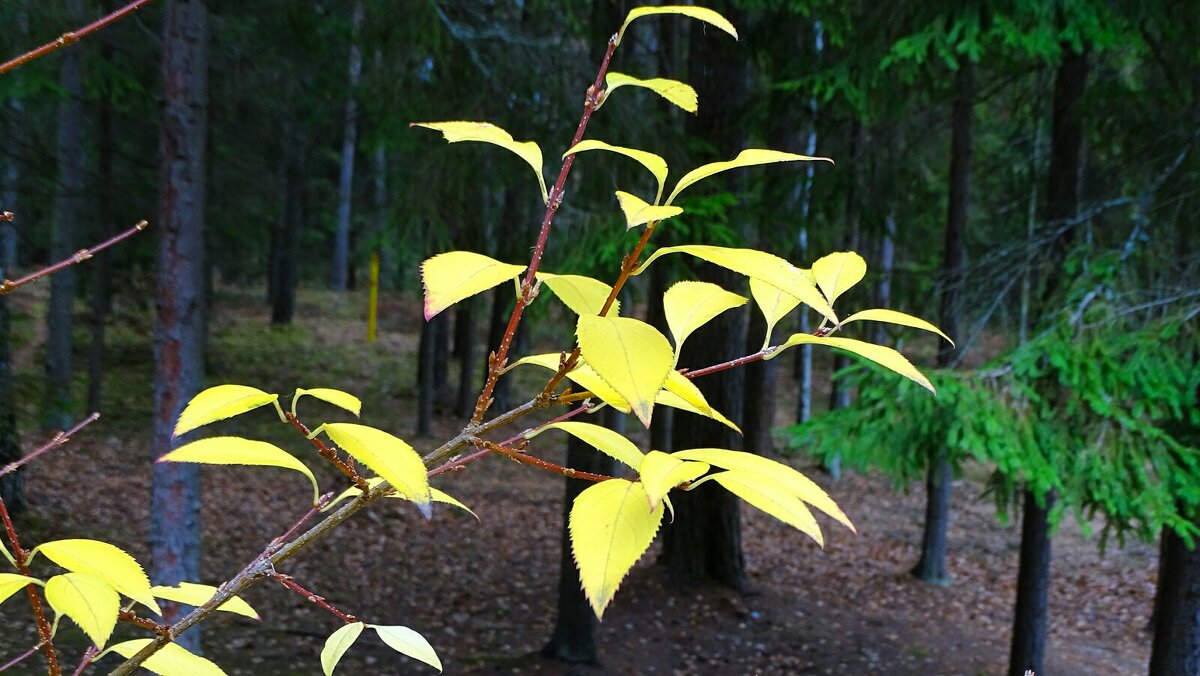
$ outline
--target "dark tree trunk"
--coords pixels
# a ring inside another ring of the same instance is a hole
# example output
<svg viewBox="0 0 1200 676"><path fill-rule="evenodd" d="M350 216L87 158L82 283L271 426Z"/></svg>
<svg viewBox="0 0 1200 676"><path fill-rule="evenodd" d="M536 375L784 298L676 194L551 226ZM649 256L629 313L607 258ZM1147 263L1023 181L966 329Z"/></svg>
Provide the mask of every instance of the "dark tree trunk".
<svg viewBox="0 0 1200 676"><path fill-rule="evenodd" d="M745 395L743 420L744 450L761 455L769 455L773 450L772 431L776 409L778 382L778 360L752 362L745 367ZM761 348L766 329L766 323L762 313L756 309L751 309L743 354L755 353Z"/></svg>
<svg viewBox="0 0 1200 676"><path fill-rule="evenodd" d="M343 140L339 178L339 192L336 229L334 239L331 276L331 290L344 292L347 288L350 260L351 226L351 207L353 195L353 181L358 119L356 93L362 69L361 49L358 42L360 30L364 19L364 10L362 2L356 2L353 9L351 44L348 71L348 89L343 122Z"/></svg>
<svg viewBox="0 0 1200 676"><path fill-rule="evenodd" d="M1063 226L1052 245L1047 264L1048 271L1040 302L1042 313L1049 312L1062 279L1062 262L1068 252L1075 228L1072 220L1077 212L1082 171L1082 124L1080 108L1086 84L1088 67L1086 53L1074 53L1068 45L1064 45L1064 58L1056 73L1050 164L1048 172L1047 221ZM1049 582L1050 547L1048 510L1055 497L1053 493L1047 495L1045 509L1038 505L1030 490L1025 495L1020 567L1009 670L1010 675L1022 676L1027 668L1041 675L1048 622L1046 599ZM1048 393L1051 407L1054 400L1054 393Z"/></svg>
<svg viewBox="0 0 1200 676"><path fill-rule="evenodd" d="M458 304L456 311L454 351L460 365L455 411L460 417L469 417L473 412L477 390L475 386L476 346L477 341L475 316L478 306L476 299L468 299Z"/></svg>
<svg viewBox="0 0 1200 676"><path fill-rule="evenodd" d="M647 323L659 330L664 335L669 335L669 329L661 300L668 287L667 266L656 266L651 269L649 283L647 318ZM675 450L672 444L675 415L675 409L663 406L655 408L650 431L649 429L651 449L669 452ZM659 246L665 246L664 240L659 240Z"/></svg>
<svg viewBox="0 0 1200 676"><path fill-rule="evenodd" d="M1149 669L1150 676L1200 676L1200 547L1189 548L1173 530L1164 529L1160 575L1157 587L1154 636Z"/></svg>
<svg viewBox="0 0 1200 676"><path fill-rule="evenodd" d="M450 381L449 373L450 351L452 329L450 312L445 312L434 319L434 328L436 332L434 338L433 367L433 384L435 391L435 408L438 413L444 413L449 410L453 410L453 405L455 401L455 392Z"/></svg>
<svg viewBox="0 0 1200 676"><path fill-rule="evenodd" d="M445 321L447 313L443 312L422 324L418 349L417 379L418 401L416 436L427 437L432 434L432 423L437 390L436 367L437 350L436 345L441 333L439 326Z"/></svg>
<svg viewBox="0 0 1200 676"><path fill-rule="evenodd" d="M159 241L157 309L154 344L155 352L153 457L157 458L174 447L173 424L184 406L200 389L203 369L202 309L207 119L208 93L208 18L204 0L171 0L165 7L163 50L164 102L160 149L162 166L158 225ZM198 580L201 534L199 514L200 498L199 471L195 464L163 463L153 465L151 505L151 576L156 585ZM193 629L176 640L187 649L198 649L199 636ZM171 624L182 617L183 606L166 604L164 620Z"/></svg>
<svg viewBox="0 0 1200 676"><path fill-rule="evenodd" d="M943 276L940 315L941 328L949 335L957 337L961 308L962 291L964 283L965 237L969 205L973 111L975 92L975 66L964 58L955 77L956 95L953 109L949 191L947 220L944 233ZM946 565L946 547L951 505L952 464L947 448L940 446L928 449L929 455L926 483L927 489L924 531L920 559L913 571L913 575L926 582L942 585L949 583L950 579ZM937 367L948 368L955 358L949 343L941 342L937 358Z"/></svg>
<svg viewBox="0 0 1200 676"><path fill-rule="evenodd" d="M95 256L92 262L91 314L90 339L88 354L88 384L87 399L89 411L100 411L103 407L103 381L105 354L105 338L108 315L111 309L111 280L110 251L103 251ZM113 193L113 150L115 135L111 105L106 101L101 101L99 108L99 129L97 186L100 197L96 206L99 228L95 241L100 241L107 236L114 223L110 197ZM111 64L114 53L111 33L105 32L100 37L101 58ZM105 2L105 11L115 11L115 2Z"/></svg>
<svg viewBox="0 0 1200 676"><path fill-rule="evenodd" d="M83 102L82 52L77 48L63 52L60 81L64 97L59 105L57 143L58 182L56 187L55 214L51 239L50 255L53 263L66 258L76 250L76 232L82 213L81 203L84 179ZM73 412L71 389L72 363L72 310L75 288L75 274L71 267L52 275L50 282L50 298L48 303L43 421L47 428L67 429L72 421ZM73 23L83 19L83 0L67 0L67 13Z"/></svg>
<svg viewBox="0 0 1200 676"><path fill-rule="evenodd" d="M302 133L285 124L285 145L283 152L282 200L279 217L271 233L269 260L269 296L272 323L278 325L291 324L294 318L296 303L296 289L298 281L300 248L299 244L301 223L306 212L304 208L304 188L306 141Z"/></svg>
<svg viewBox="0 0 1200 676"><path fill-rule="evenodd" d="M21 450L16 423L16 404L12 379L11 344L11 311L8 296L0 296L0 466L19 459ZM15 212L14 220L20 220L18 201L20 169L14 152L0 150L0 212L6 211ZM11 514L17 514L24 508L23 469L0 477L0 495ZM0 221L0 279L9 278L16 263L16 231L12 222ZM10 124L0 119L0 125L6 133L13 134L20 122L23 105L20 99L14 96L7 103ZM22 3L12 10L11 29L15 38L24 41L28 28L26 12ZM10 78L19 77L19 72L7 74Z"/></svg>

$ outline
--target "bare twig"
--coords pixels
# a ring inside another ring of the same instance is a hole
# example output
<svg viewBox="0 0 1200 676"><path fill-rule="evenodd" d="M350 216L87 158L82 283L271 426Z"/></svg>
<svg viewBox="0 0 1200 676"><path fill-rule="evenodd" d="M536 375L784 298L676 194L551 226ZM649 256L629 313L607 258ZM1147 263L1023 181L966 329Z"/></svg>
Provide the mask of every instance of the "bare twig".
<svg viewBox="0 0 1200 676"><path fill-rule="evenodd" d="M15 666L31 656L40 650L45 645L43 641L38 643L24 652L3 665L0 665L0 672L6 671L10 668Z"/></svg>
<svg viewBox="0 0 1200 676"><path fill-rule="evenodd" d="M290 412L285 412L285 416L288 422L311 442L321 456L331 463L348 478L361 490L365 492L368 486L366 479L359 475L356 470L339 457L337 453L316 436L311 436L311 431Z"/></svg>
<svg viewBox="0 0 1200 676"><path fill-rule="evenodd" d="M480 439L474 439L473 443L482 449L498 453L518 462L569 478L574 478L596 482L614 479L612 476L582 471L560 465L529 455L521 449L510 448L500 444Z"/></svg>
<svg viewBox="0 0 1200 676"><path fill-rule="evenodd" d="M72 676L80 676L90 664L92 659L100 652L93 646L88 646L80 662L72 673Z"/></svg>
<svg viewBox="0 0 1200 676"><path fill-rule="evenodd" d="M43 277L50 275L72 265L81 263L102 251L145 229L148 225L147 220L142 220L129 229L89 249L81 249L70 257L64 260L41 269L14 281L6 279L0 284L0 295L5 295L11 293L18 288Z"/></svg>
<svg viewBox="0 0 1200 676"><path fill-rule="evenodd" d="M150 2L152 0L137 0L122 8L117 10L77 30L64 33L56 39L44 45L12 59L0 65L0 74L18 67L58 49L72 44L82 39L92 33L134 12Z"/></svg>
<svg viewBox="0 0 1200 676"><path fill-rule="evenodd" d="M91 423L100 418L98 411L93 413L66 431L60 431L42 446L25 456L0 468L0 477L15 471L22 466L34 460L48 452L68 442L72 436Z"/></svg>
<svg viewBox="0 0 1200 676"><path fill-rule="evenodd" d="M358 621L356 617L350 614L345 613L332 605L323 597L313 593L294 581L294 578L288 575L273 572L270 576L286 588L303 596L309 601L324 609L337 617L347 624L353 623Z"/></svg>

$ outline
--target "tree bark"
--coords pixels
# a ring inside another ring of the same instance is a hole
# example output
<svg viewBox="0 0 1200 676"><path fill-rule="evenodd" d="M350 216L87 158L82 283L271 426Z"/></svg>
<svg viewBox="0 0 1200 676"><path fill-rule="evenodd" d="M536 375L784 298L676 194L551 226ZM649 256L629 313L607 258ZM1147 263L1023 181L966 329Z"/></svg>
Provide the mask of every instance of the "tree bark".
<svg viewBox="0 0 1200 676"><path fill-rule="evenodd" d="M8 296L0 296L0 466L21 458L21 451L16 422L16 404L12 379L11 344L11 311ZM18 204L20 169L15 153L10 149L0 151L0 211L14 211L14 220L20 219ZM24 509L23 469L0 477L0 495L10 513L18 514ZM12 222L0 221L0 279L9 278L16 263L16 231ZM24 3L19 3L12 11L12 32L23 41L29 25ZM7 103L10 122L4 130L10 135L20 123L23 104L19 98L13 96ZM7 77L20 77L19 73L10 73Z"/></svg>
<svg viewBox="0 0 1200 676"><path fill-rule="evenodd" d="M1036 674L1043 674L1048 620L1048 596L1050 580L1051 545L1049 514L1056 500L1056 494L1052 491L1046 494L1041 503L1034 491L1026 490L1024 494L1022 532L1013 635L1010 653L1009 676L1024 676L1029 669Z"/></svg>
<svg viewBox="0 0 1200 676"><path fill-rule="evenodd" d="M943 278L940 313L941 328L949 335L957 336L961 309L962 290L964 285L965 235L969 208L973 113L975 94L975 65L964 58L955 77L956 94L953 106L949 193L942 266ZM912 574L928 583L946 585L950 580L946 565L946 545L950 514L951 483L953 478L952 461L944 445L928 449L927 490L924 529L920 558ZM937 367L948 368L954 360L953 347L942 341L937 356Z"/></svg>
<svg viewBox="0 0 1200 676"><path fill-rule="evenodd" d="M203 367L203 274L208 90L208 16L204 0L171 0L165 7L163 49L164 106L160 140L161 172L158 231L159 235L157 309L154 343L155 352L153 458L171 450L179 440L172 439L173 426L184 405L200 390ZM151 577L156 584L170 585L199 578L200 544L200 491L198 466L184 463L154 463L151 496ZM165 604L163 621L170 623L182 618L183 606ZM190 650L198 649L199 637L190 631L178 638L179 643Z"/></svg>
<svg viewBox="0 0 1200 676"><path fill-rule="evenodd" d="M51 259L56 262L70 256L76 249L76 232L82 212L81 203L84 179L83 94L82 54L79 48L65 51L61 57L60 85L65 96L59 105L57 143L58 182L56 188L55 211L50 250ZM71 425L73 412L71 389L72 363L72 308L75 290L75 274L71 267L54 274L50 280L50 298L48 302L43 421L46 428L65 429ZM66 7L70 22L76 23L83 18L83 0L67 0Z"/></svg>
<svg viewBox="0 0 1200 676"><path fill-rule="evenodd" d="M1150 676L1200 676L1200 547L1188 548L1185 542L1171 529L1163 529L1162 559L1157 589L1153 642L1149 670Z"/></svg>
<svg viewBox="0 0 1200 676"><path fill-rule="evenodd" d="M90 340L88 354L88 380L87 403L89 411L101 411L103 407L103 387L106 331L108 315L111 310L111 251L103 251L96 255L91 264L92 283L91 294ZM111 104L107 101L101 101L99 107L99 130L97 187L100 198L96 206L98 224L96 241L101 241L108 235L114 221L110 197L113 193L113 174L115 133ZM102 60L111 63L114 55L112 33L105 32L98 38ZM104 3L105 11L115 11L115 3L109 0Z"/></svg>
<svg viewBox="0 0 1200 676"><path fill-rule="evenodd" d="M477 391L475 387L476 347L477 340L475 316L477 312L478 304L474 298L461 301L456 308L455 333L455 351L460 367L455 410L460 417L469 417L473 412Z"/></svg>
<svg viewBox="0 0 1200 676"><path fill-rule="evenodd" d="M417 378L418 400L416 436L427 437L432 434L432 423L437 389L435 361L437 357L436 343L441 333L439 326L447 318L444 312L421 324L418 352Z"/></svg>
<svg viewBox="0 0 1200 676"><path fill-rule="evenodd" d="M337 220L334 242L331 279L331 289L340 292L346 290L348 283L351 235L351 212L358 114L356 93L362 70L362 60L359 36L364 18L364 5L359 1L354 4L352 19L352 33L348 72L348 92L344 115Z"/></svg>
<svg viewBox="0 0 1200 676"><path fill-rule="evenodd" d="M271 233L269 260L269 300L271 307L271 323L277 325L291 324L294 318L299 271L300 239L301 224L307 211L304 207L304 189L306 142L303 132L293 128L289 122L284 124L283 172L281 190L282 196L279 217Z"/></svg>
<svg viewBox="0 0 1200 676"><path fill-rule="evenodd" d="M778 360L752 362L745 367L745 393L743 425L744 450L761 455L770 455L773 451L772 430L775 418L778 383ZM761 349L766 327L766 322L761 312L755 308L750 312L743 354L750 354Z"/></svg>

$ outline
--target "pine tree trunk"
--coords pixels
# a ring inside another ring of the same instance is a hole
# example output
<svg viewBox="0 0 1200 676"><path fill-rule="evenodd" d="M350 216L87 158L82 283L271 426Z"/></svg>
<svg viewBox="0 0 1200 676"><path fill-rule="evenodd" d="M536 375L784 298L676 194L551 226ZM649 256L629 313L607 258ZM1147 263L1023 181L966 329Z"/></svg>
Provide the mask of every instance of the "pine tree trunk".
<svg viewBox="0 0 1200 676"><path fill-rule="evenodd" d="M478 304L475 299L468 299L459 303L456 310L455 333L455 351L460 367L455 410L460 417L470 417L474 409L475 397L479 390L475 387L476 345L477 340L475 316L477 314Z"/></svg>
<svg viewBox="0 0 1200 676"><path fill-rule="evenodd" d="M179 440L172 439L174 424L184 406L201 388L203 364L202 314L207 127L208 85L208 18L204 0L170 0L165 7L163 52L164 100L160 153L162 165L158 227L159 234L157 316L155 330L154 425L152 452L155 458L172 449ZM198 466L184 463L154 463L151 494L151 577L157 585L199 580L200 542L200 491ZM176 640L190 651L198 648L200 636L193 629ZM166 603L164 621L171 624L182 617L183 606Z"/></svg>
<svg viewBox="0 0 1200 676"><path fill-rule="evenodd" d="M745 388L744 414L743 419L744 450L761 455L770 455L773 451L772 431L776 409L778 382L778 360L759 361L746 365L744 370ZM743 354L750 354L761 349L766 329L766 322L761 312L756 309L751 309Z"/></svg>
<svg viewBox="0 0 1200 676"><path fill-rule="evenodd" d="M1047 637L1048 613L1048 598L1050 579L1051 545L1049 514L1056 500L1054 491L1046 494L1041 505L1033 492L1027 490L1024 495L1022 531L1013 636L1010 653L1009 676L1024 676L1027 670L1042 675Z"/></svg>
<svg viewBox="0 0 1200 676"><path fill-rule="evenodd" d="M973 111L975 95L975 66L964 58L955 77L956 95L953 109L949 193L942 268L943 286L941 298L940 326L948 335L957 336L961 311L962 290L964 285L965 237L969 205ZM946 546L951 506L952 463L946 448L940 446L928 449L927 488L925 519L920 559L913 571L913 575L926 582L942 585L949 583L950 579L946 565ZM943 341L938 349L937 364L939 368L948 368L954 360L953 348Z"/></svg>
<svg viewBox="0 0 1200 676"><path fill-rule="evenodd" d="M343 126L343 140L339 181L337 219L334 240L331 279L331 289L339 292L347 290L350 262L351 224L351 212L358 115L356 96L362 69L362 60L359 35L364 18L363 4L360 0L354 4L352 20L352 33L348 72L348 93L345 106Z"/></svg>
<svg viewBox="0 0 1200 676"><path fill-rule="evenodd" d="M306 214L304 185L306 164L307 140L303 130L285 122L284 129L282 200L280 215L271 234L270 269L270 288L271 322L276 325L291 324L294 318L299 271L300 241L301 227Z"/></svg>
<svg viewBox="0 0 1200 676"><path fill-rule="evenodd" d="M1200 547L1188 548L1186 544L1173 530L1163 529L1162 559L1157 589L1153 642L1149 670L1150 676L1200 676Z"/></svg>
<svg viewBox="0 0 1200 676"><path fill-rule="evenodd" d="M79 48L63 51L60 82L64 97L59 105L57 143L58 182L56 188L55 211L50 252L52 261L56 262L70 256L76 249L76 232L82 213L81 202L84 182L83 97L82 53ZM47 428L66 429L72 423L73 410L71 388L72 366L72 311L75 289L75 276L73 268L66 268L50 278L50 297L48 305L45 374L45 395L43 405L43 423ZM67 13L72 24L83 19L83 0L67 0Z"/></svg>
<svg viewBox="0 0 1200 676"><path fill-rule="evenodd" d="M0 296L0 466L21 458L21 451L16 421L16 404L12 379L11 328L11 311L8 296ZM0 212L9 211L15 213L14 220L21 220L18 204L20 169L15 152L0 152ZM0 477L0 496L11 514L19 514L24 508L23 469ZM12 222L0 221L0 279L9 278L16 263L16 231ZM0 120L0 125L8 135L3 138L12 138L22 118L23 101L14 96L7 103L9 120ZM27 15L22 2L10 12L14 36L24 42L28 27ZM19 73L8 73L9 78L20 77Z"/></svg>
<svg viewBox="0 0 1200 676"><path fill-rule="evenodd" d="M90 339L88 354L88 384L87 401L89 411L101 411L103 407L103 384L105 353L105 338L108 315L111 309L111 255L109 251L103 251L95 256L92 262L91 314ZM106 101L101 101L99 111L99 131L97 188L100 196L96 208L99 226L96 241L100 241L107 236L114 223L110 197L113 193L113 150L115 135L111 105ZM111 64L114 52L111 34L106 32L99 36L101 59ZM105 11L115 11L115 2L105 1Z"/></svg>
<svg viewBox="0 0 1200 676"><path fill-rule="evenodd" d="M445 318L444 312L422 323L418 347L417 382L418 397L416 437L429 437L432 433L432 424L436 394L436 374L435 361L437 352L436 345L439 334L438 326Z"/></svg>

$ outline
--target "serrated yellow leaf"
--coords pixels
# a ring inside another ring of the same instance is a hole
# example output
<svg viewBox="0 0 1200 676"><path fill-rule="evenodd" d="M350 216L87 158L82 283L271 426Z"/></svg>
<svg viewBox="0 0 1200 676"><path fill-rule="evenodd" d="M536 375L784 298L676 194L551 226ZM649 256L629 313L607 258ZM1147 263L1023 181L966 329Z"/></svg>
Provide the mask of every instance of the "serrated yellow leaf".
<svg viewBox="0 0 1200 676"><path fill-rule="evenodd" d="M630 404L615 390L604 381L584 360L580 359L573 370L567 373L567 378L593 394L608 405L624 413L628 413L632 410ZM525 364L537 365L556 372L560 362L560 356L557 352L528 356L518 360L509 366L508 369Z"/></svg>
<svg viewBox="0 0 1200 676"><path fill-rule="evenodd" d="M670 490L683 482L695 480L709 470L709 465L701 462L686 461L653 449L644 458L638 470L640 480L646 492L652 508L656 508Z"/></svg>
<svg viewBox="0 0 1200 676"><path fill-rule="evenodd" d="M161 676L225 676L225 672L216 664L187 650L175 643L167 643L142 663L141 667ZM98 659L109 652L114 652L128 659L134 656L153 641L153 639L134 639L114 645L94 659Z"/></svg>
<svg viewBox="0 0 1200 676"><path fill-rule="evenodd" d="M831 305L835 303L837 298L860 281L865 275L867 268L866 263L860 255L854 252L834 252L823 257L814 262L811 271L819 287Z"/></svg>
<svg viewBox="0 0 1200 676"><path fill-rule="evenodd" d="M33 578L18 574L8 573L0 573L0 603L2 603L15 593L38 581Z"/></svg>
<svg viewBox="0 0 1200 676"><path fill-rule="evenodd" d="M217 593L218 589L214 586L188 582L181 582L175 586L155 586L150 589L156 598L172 601L198 607L206 603ZM218 606L216 610L235 614L256 620L262 619L248 603L239 597L235 596Z"/></svg>
<svg viewBox="0 0 1200 676"><path fill-rule="evenodd" d="M763 474L753 472L733 470L714 474L705 479L714 481L755 507L810 536L823 548L823 536L811 512L800 499L783 485Z"/></svg>
<svg viewBox="0 0 1200 676"><path fill-rule="evenodd" d="M415 503L426 518L431 516L431 496L424 464L415 450L401 439L381 430L368 426L350 423L330 423L323 427L328 437L354 458L367 466Z"/></svg>
<svg viewBox="0 0 1200 676"><path fill-rule="evenodd" d="M591 150L602 150L623 155L640 163L656 178L657 186L656 203L660 199L665 186L665 181L668 174L668 166L664 159L659 155L638 149L611 145L599 140L588 139L580 142L564 153L564 158L568 155Z"/></svg>
<svg viewBox="0 0 1200 676"><path fill-rule="evenodd" d="M642 484L613 478L588 487L576 498L570 512L569 527L573 555L580 573L581 585L596 615L600 618L625 576L653 541L663 517L663 505L651 510L648 496Z"/></svg>
<svg viewBox="0 0 1200 676"><path fill-rule="evenodd" d="M313 505L319 500L319 490L317 480L309 468L296 458L287 452L270 443L237 437L212 437L188 443L161 456L156 462L182 462L217 465L265 466L282 468L300 472L308 478L313 488Z"/></svg>
<svg viewBox="0 0 1200 676"><path fill-rule="evenodd" d="M546 425L527 434L526 438L530 439L544 431L554 429L566 432L635 470L641 465L644 455L641 450L624 436L614 430L598 425L575 421L564 421Z"/></svg>
<svg viewBox="0 0 1200 676"><path fill-rule="evenodd" d="M578 275L558 275L539 271L535 276L546 286L571 310L578 315L598 315L612 290L610 285L589 277ZM616 316L619 312L619 301L615 299L607 315Z"/></svg>
<svg viewBox="0 0 1200 676"><path fill-rule="evenodd" d="M785 293L776 287L757 278L750 278L749 283L752 296L764 316L766 323L766 331L762 347L763 350L769 346L774 327L778 322L796 308L800 301L792 295Z"/></svg>
<svg viewBox="0 0 1200 676"><path fill-rule="evenodd" d="M427 321L451 305L516 277L524 271L525 266L502 263L484 255L465 251L452 251L429 258L422 265L422 276L425 289L424 316Z"/></svg>
<svg viewBox="0 0 1200 676"><path fill-rule="evenodd" d="M443 669L442 664L436 652L426 639L419 633L407 627L401 626L390 626L368 625L375 630L381 639L390 647L400 653L436 668L440 673Z"/></svg>
<svg viewBox="0 0 1200 676"><path fill-rule="evenodd" d="M755 454L724 449L708 448L701 448L681 451L671 454L682 459L703 462L728 470L748 471L765 476L781 484L795 496L844 525L853 532L857 532L852 523L831 498L815 483L803 474L788 465Z"/></svg>
<svg viewBox="0 0 1200 676"><path fill-rule="evenodd" d="M523 159L535 172L544 203L548 201L548 194L545 181L542 173L543 163L542 153L537 143L532 141L516 142L509 133L494 124L484 122L460 121L431 123L411 123L410 126L422 127L442 132L445 139L451 143L467 141L490 143L511 151Z"/></svg>
<svg viewBox="0 0 1200 676"><path fill-rule="evenodd" d="M842 326L851 322L864 320L871 321L877 321L916 328L935 333L947 341L953 346L955 342L934 325L927 321L905 313L887 309L877 308L857 312L845 318L841 322Z"/></svg>
<svg viewBox="0 0 1200 676"><path fill-rule="evenodd" d="M674 392L663 388L656 394L656 404L671 407L713 419L725 425L739 434L742 433L739 427L716 410L711 408L704 410L698 408Z"/></svg>
<svg viewBox="0 0 1200 676"><path fill-rule="evenodd" d="M356 416L360 416L361 401L353 395L339 390L328 388L300 389L298 388L295 393L292 405L293 415L295 412L296 404L302 396L311 396L348 411Z"/></svg>
<svg viewBox="0 0 1200 676"><path fill-rule="evenodd" d="M740 428L711 406L693 381L677 371L673 370L668 376L663 388L656 397L657 402L704 416L720 422L741 434Z"/></svg>
<svg viewBox="0 0 1200 676"><path fill-rule="evenodd" d="M89 637L98 648L102 648L109 638L116 624L120 608L120 599L116 590L103 579L92 574L72 572L50 578L45 585L45 595L48 603L57 613L71 618Z"/></svg>
<svg viewBox="0 0 1200 676"><path fill-rule="evenodd" d="M196 395L187 405L181 414L174 429L173 436L178 436L207 424L232 417L271 403L278 399L278 395L270 394L256 388L240 385L226 384L209 388Z"/></svg>
<svg viewBox="0 0 1200 676"><path fill-rule="evenodd" d="M150 590L150 583L141 566L132 556L115 546L105 542L87 539L66 539L41 544L30 553L30 561L36 553L41 553L58 565L72 572L86 573L100 577L119 592L161 615L161 610Z"/></svg>
<svg viewBox="0 0 1200 676"><path fill-rule="evenodd" d="M659 221L676 216L683 213L683 209L675 206L654 206L647 203L636 196L622 191L616 191L616 195L627 222L627 230L652 221Z"/></svg>
<svg viewBox="0 0 1200 676"><path fill-rule="evenodd" d="M865 358L916 382L936 395L936 390L927 378L900 353L892 348L854 339L835 337L814 336L808 334L798 333L793 335L776 350L765 357L766 360L774 358L787 348L802 344L813 344L839 348Z"/></svg>
<svg viewBox="0 0 1200 676"><path fill-rule="evenodd" d="M695 90L688 84L671 79L661 78L641 79L617 72L609 72L606 77L606 91L605 102L610 97L613 91L624 86L633 86L647 89L657 94L672 104L694 115L698 109L698 96Z"/></svg>
<svg viewBox="0 0 1200 676"><path fill-rule="evenodd" d="M728 291L713 283L694 281L683 281L675 284L663 294L664 313L668 326L674 340L676 363L684 342L690 334L722 313L730 309L741 306L747 302L746 298Z"/></svg>
<svg viewBox="0 0 1200 676"><path fill-rule="evenodd" d="M684 6L658 6L656 7L639 7L630 11L617 34L616 44L620 44L626 29L632 21L645 16L661 14L672 14L685 16L699 20L714 26L738 39L737 31L731 23L716 11L702 7Z"/></svg>
<svg viewBox="0 0 1200 676"><path fill-rule="evenodd" d="M581 352L588 365L630 405L634 413L646 427L650 425L655 395L661 387L674 363L674 356L669 341L653 327L636 319L615 317L580 316L577 325L577 336Z"/></svg>
<svg viewBox="0 0 1200 676"><path fill-rule="evenodd" d="M809 273L793 266L786 260L763 251L705 245L683 245L658 249L633 274L641 274L652 263L660 257L676 253L685 253L746 276L764 281L797 298L802 302L836 323L837 319L830 304L814 284Z"/></svg>
<svg viewBox="0 0 1200 676"><path fill-rule="evenodd" d="M332 676L338 662L359 637L366 626L363 622L354 622L345 624L330 635L325 643L320 656L321 665L325 676Z"/></svg>
<svg viewBox="0 0 1200 676"><path fill-rule="evenodd" d="M833 163L829 158L802 155L767 149L744 149L733 160L712 163L701 166L684 175L678 182L665 203L669 205L685 189L699 181L725 171L732 169L774 163L800 161L814 161L821 160Z"/></svg>

